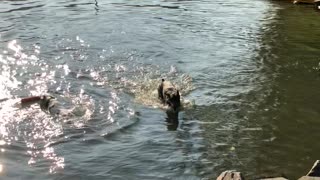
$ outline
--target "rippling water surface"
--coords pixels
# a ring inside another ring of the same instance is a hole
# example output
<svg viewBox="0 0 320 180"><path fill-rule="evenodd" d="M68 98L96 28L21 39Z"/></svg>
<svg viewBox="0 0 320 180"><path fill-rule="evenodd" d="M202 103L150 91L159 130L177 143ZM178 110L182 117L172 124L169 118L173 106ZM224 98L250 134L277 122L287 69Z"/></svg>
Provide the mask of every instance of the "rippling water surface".
<svg viewBox="0 0 320 180"><path fill-rule="evenodd" d="M284 174L292 178L303 175L315 160L319 147L313 147L318 138L319 122L318 93L319 83L318 68L319 46L316 42L319 28L317 14L309 7L294 7L288 4L259 0L173 1L130 1L120 0L102 1L68 0L50 1L1 1L0 13L0 176L6 179L213 179L225 169L238 169L251 178ZM181 90L185 108L179 114L179 124L169 124L167 115L156 97L156 88L162 77L176 83ZM75 108L77 112L75 116L64 118L52 117L41 111L37 105L21 109L15 107L18 98L51 93L66 108Z"/></svg>

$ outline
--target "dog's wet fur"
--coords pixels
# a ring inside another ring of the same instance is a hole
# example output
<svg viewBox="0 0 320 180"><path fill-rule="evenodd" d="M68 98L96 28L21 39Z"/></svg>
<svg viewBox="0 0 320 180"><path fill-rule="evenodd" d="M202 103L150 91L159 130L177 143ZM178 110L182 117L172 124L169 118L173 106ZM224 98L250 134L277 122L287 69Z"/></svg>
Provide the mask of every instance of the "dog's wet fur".
<svg viewBox="0 0 320 180"><path fill-rule="evenodd" d="M159 86L158 89L158 96L160 100L161 100L163 104L168 105L172 110L177 111L179 110L181 104L180 101L180 95L179 90L169 81L165 81L163 78L162 81Z"/></svg>

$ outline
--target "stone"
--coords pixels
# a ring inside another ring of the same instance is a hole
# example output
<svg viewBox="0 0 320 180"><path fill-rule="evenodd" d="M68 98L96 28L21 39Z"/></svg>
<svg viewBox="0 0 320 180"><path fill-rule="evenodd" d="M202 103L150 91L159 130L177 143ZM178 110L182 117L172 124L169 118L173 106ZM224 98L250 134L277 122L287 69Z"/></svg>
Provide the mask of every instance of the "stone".
<svg viewBox="0 0 320 180"><path fill-rule="evenodd" d="M298 179L299 180L320 180L320 177L304 176Z"/></svg>
<svg viewBox="0 0 320 180"><path fill-rule="evenodd" d="M225 171L223 172L218 176L216 180L244 180L244 179L241 173L240 172L232 171Z"/></svg>

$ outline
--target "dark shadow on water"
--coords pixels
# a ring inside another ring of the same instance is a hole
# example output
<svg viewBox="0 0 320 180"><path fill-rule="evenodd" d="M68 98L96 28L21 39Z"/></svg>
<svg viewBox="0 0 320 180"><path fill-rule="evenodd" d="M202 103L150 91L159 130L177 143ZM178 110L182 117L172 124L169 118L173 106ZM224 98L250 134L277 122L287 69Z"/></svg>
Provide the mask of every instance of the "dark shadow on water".
<svg viewBox="0 0 320 180"><path fill-rule="evenodd" d="M179 123L178 114L179 116L179 111L174 111L170 109L166 111L167 116L166 118L167 126L167 130L172 131L173 131L177 130Z"/></svg>

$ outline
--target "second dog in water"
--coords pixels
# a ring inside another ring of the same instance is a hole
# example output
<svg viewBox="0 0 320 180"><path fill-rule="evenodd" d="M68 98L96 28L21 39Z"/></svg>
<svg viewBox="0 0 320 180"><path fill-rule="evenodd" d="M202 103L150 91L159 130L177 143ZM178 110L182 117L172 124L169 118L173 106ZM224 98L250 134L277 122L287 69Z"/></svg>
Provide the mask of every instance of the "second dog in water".
<svg viewBox="0 0 320 180"><path fill-rule="evenodd" d="M47 112L50 114L54 116L60 115L62 111L61 110L59 107L59 104L55 97L48 95L44 95L40 96L34 96L23 98L21 100L21 105L22 109L24 107L30 106L30 105L38 103L40 106L41 110L45 111L43 112Z"/></svg>
<svg viewBox="0 0 320 180"><path fill-rule="evenodd" d="M162 81L158 88L158 96L161 101L166 105L167 105L175 111L178 111L180 107L180 95L179 90L169 81L165 81L163 78Z"/></svg>

